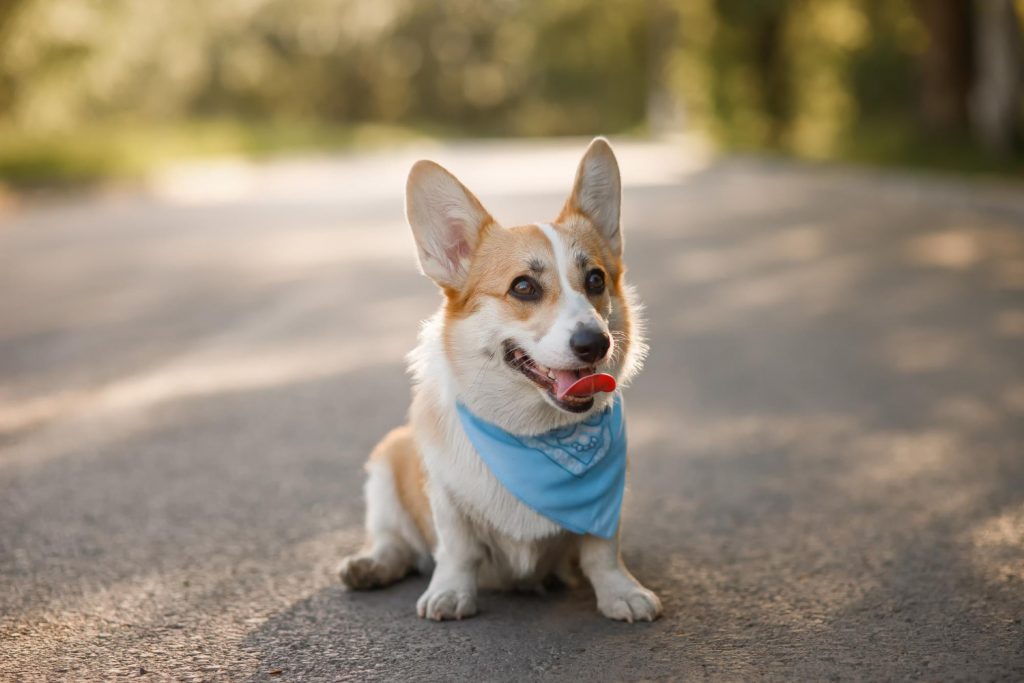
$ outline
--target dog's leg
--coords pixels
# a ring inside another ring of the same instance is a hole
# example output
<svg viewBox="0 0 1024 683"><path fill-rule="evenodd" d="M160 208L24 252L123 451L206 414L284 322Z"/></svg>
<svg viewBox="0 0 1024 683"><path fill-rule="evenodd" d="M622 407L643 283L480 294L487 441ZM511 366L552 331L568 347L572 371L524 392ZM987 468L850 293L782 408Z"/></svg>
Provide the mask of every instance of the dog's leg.
<svg viewBox="0 0 1024 683"><path fill-rule="evenodd" d="M368 476L365 486L367 543L360 552L344 559L339 569L340 579L351 589L367 589L387 586L403 578L415 568L428 569L430 565L430 549L408 506L413 502L404 500L399 490L399 481L419 481L418 454L407 429L403 428L389 434L375 450L366 466ZM406 498L412 497L411 486L406 486ZM421 510L421 515L429 515L429 510ZM426 493L421 491L424 501Z"/></svg>
<svg viewBox="0 0 1024 683"><path fill-rule="evenodd" d="M587 534L581 541L580 552L580 567L594 588L599 611L608 618L630 622L639 621L652 621L660 616L662 608L659 598L636 580L624 565L619 549L618 534L609 540Z"/></svg>
<svg viewBox="0 0 1024 683"><path fill-rule="evenodd" d="M484 555L484 550L466 519L441 490L430 496L438 537L435 554L436 564L429 586L417 602L417 612L420 617L437 620L458 619L475 615L477 611L478 570Z"/></svg>

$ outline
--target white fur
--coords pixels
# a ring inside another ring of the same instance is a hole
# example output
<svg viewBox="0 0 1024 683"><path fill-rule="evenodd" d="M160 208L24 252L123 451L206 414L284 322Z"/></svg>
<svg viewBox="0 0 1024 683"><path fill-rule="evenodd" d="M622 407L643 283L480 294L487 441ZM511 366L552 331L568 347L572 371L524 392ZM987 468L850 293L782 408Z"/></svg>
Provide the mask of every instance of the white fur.
<svg viewBox="0 0 1024 683"><path fill-rule="evenodd" d="M393 472L386 462L374 462L367 465L368 474L364 492L367 503L366 526L368 537L372 541L371 550L390 544L405 546L415 554L417 566L430 567L431 549L422 536L409 513L403 507L397 493Z"/></svg>
<svg viewBox="0 0 1024 683"><path fill-rule="evenodd" d="M561 532L560 526L533 511L508 492L479 457L462 428L455 407L460 394L442 345L441 335L443 319L438 313L423 326L418 347L409 355L416 387L413 406L414 422L421 402L430 402L438 414L440 431L444 436L442 443L432 443L424 439L419 442L431 485L437 484L448 490L474 522L489 525L514 540L535 540ZM544 424L529 429L534 433L545 431ZM508 369L501 365L497 368L503 373L507 384Z"/></svg>
<svg viewBox="0 0 1024 683"><path fill-rule="evenodd" d="M414 567L421 571L429 571L432 565L431 550L409 514L402 505L396 489L393 472L386 462L370 462L367 466L367 479L364 486L364 492L367 505L365 525L367 536L367 545L357 554L344 559L339 569L341 575L358 576L355 582L367 581L357 587L370 587L387 584L402 578Z"/></svg>
<svg viewBox="0 0 1024 683"><path fill-rule="evenodd" d="M548 367L570 367L578 362L574 356L569 345L570 336L581 324L596 327L605 333L609 332L608 323L581 292L572 286L568 278L570 270L571 255L568 246L552 225L538 222L538 226L550 242L554 253L560 284L561 296L558 316L547 332L535 345L527 343L524 347L529 354L539 362Z"/></svg>

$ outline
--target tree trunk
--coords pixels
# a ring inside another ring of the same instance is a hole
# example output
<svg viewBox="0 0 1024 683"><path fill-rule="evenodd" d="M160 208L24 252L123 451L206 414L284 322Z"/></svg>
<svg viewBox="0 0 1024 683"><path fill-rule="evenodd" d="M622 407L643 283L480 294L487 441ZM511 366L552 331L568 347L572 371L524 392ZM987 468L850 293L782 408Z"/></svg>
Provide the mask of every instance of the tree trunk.
<svg viewBox="0 0 1024 683"><path fill-rule="evenodd" d="M754 41L756 64L760 77L762 103L770 121L769 140L772 146L781 146L791 118L790 111L792 96L787 79L787 65L785 61L785 45L783 32L786 20L787 3L782 2L773 7L773 11L766 12L757 26Z"/></svg>
<svg viewBox="0 0 1024 683"><path fill-rule="evenodd" d="M975 135L984 146L994 153L1004 156L1012 152L1015 128L1018 123L1020 87L1022 72L1020 45L1020 29L1013 0L976 0L975 44L975 83L970 102L971 123Z"/></svg>
<svg viewBox="0 0 1024 683"><path fill-rule="evenodd" d="M922 98L921 107L924 123L929 130L936 133L954 133L966 130L968 118L968 99L970 91L972 70L971 9L969 0L916 0L915 9L927 32L929 40L922 64Z"/></svg>

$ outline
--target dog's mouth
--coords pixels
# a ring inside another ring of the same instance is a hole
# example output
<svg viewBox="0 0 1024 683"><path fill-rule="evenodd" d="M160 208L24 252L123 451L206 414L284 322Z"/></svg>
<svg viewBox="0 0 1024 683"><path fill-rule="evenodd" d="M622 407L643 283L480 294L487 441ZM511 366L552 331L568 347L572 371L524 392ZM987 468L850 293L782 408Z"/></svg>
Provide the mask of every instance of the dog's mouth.
<svg viewBox="0 0 1024 683"><path fill-rule="evenodd" d="M523 350L510 341L505 341L504 346L504 360L509 367L525 376L545 392L553 403L560 408L569 412L579 413L589 410L594 404L594 395L601 392L611 392L615 390L615 379L609 374L597 372L596 366L586 366L568 369L549 368L538 363Z"/></svg>

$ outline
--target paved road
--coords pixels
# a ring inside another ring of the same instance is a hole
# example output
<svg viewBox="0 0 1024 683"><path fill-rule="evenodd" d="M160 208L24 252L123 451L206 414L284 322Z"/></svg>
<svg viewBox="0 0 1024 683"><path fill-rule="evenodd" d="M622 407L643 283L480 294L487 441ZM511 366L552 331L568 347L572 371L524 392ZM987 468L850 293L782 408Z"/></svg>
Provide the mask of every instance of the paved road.
<svg viewBox="0 0 1024 683"><path fill-rule="evenodd" d="M360 463L379 435L402 420L409 395L401 358L439 297L416 272L399 196L410 160L430 154L464 176L499 218L511 222L551 217L559 205L583 142L439 146L339 159L304 159L255 168L230 163L166 173L145 193L117 193L8 212L0 224L0 680L109 679L119 676L198 680L442 680L833 679L1022 680L1024 664L1024 190L951 181L738 160L709 163L689 148L622 143L628 262L648 308L652 351L646 371L629 391L632 464L624 552L638 575L664 598L666 616L654 625L624 625L599 619L587 590L532 596L485 595L479 618L445 625L418 621L413 610L423 577L382 592L349 595L334 580L333 566L360 542Z"/></svg>

